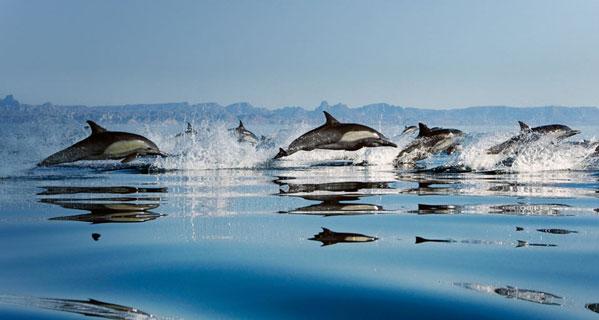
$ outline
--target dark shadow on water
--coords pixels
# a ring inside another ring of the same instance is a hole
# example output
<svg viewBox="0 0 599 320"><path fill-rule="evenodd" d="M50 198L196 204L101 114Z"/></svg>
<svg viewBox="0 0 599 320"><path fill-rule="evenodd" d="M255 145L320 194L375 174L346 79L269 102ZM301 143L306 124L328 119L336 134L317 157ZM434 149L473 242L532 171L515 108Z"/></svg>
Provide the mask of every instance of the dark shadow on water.
<svg viewBox="0 0 599 320"><path fill-rule="evenodd" d="M414 244L418 245L428 243L466 244L471 245L471 244L482 245L493 245L504 246L508 245L515 248L530 247L558 247L554 244L542 243L531 243L522 240L518 240L515 242L508 240L503 241L499 240L479 240L473 239L459 240L455 240L450 238L446 239L437 239L427 238L420 236L415 236Z"/></svg>
<svg viewBox="0 0 599 320"><path fill-rule="evenodd" d="M537 229L538 232L554 234L562 235L574 233L578 233L578 231L564 229L552 228L549 228L545 229Z"/></svg>
<svg viewBox="0 0 599 320"><path fill-rule="evenodd" d="M373 242L379 239L375 237L357 233L339 232L335 232L329 229L323 227L321 232L313 236L313 238L309 238L309 240L318 241L322 242L322 246L333 245L339 243L356 243Z"/></svg>
<svg viewBox="0 0 599 320"><path fill-rule="evenodd" d="M586 304L585 307L586 308L591 311L597 313L599 313L599 303L588 303L590 304Z"/></svg>
<svg viewBox="0 0 599 320"><path fill-rule="evenodd" d="M474 283L454 283L454 285L460 287L486 294L496 294L509 299L515 299L540 304L544 305L561 306L563 298L554 294L546 292L526 289L522 289L510 286L502 287L498 287Z"/></svg>
<svg viewBox="0 0 599 320"><path fill-rule="evenodd" d="M0 295L0 304L5 304L33 308L38 308L48 310L64 312L77 314L89 317L94 317L108 319L124 320L143 319L159 319L153 315L133 307L110 303L92 299L85 300L67 299L47 298L20 296L4 295Z"/></svg>
<svg viewBox="0 0 599 320"><path fill-rule="evenodd" d="M429 239L418 236L416 236L415 239L415 244L420 244L429 242L442 243L452 243L457 241L450 239Z"/></svg>

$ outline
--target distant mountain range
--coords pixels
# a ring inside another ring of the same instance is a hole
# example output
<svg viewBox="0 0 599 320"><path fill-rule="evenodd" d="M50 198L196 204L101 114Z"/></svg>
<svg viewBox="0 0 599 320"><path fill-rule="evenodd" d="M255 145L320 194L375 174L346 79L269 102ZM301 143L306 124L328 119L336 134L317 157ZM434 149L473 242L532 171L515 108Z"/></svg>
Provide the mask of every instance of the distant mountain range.
<svg viewBox="0 0 599 320"><path fill-rule="evenodd" d="M247 103L238 103L226 106L213 103L190 104L186 102L158 104L145 104L110 106L60 106L47 103L40 105L21 104L11 94L0 100L0 122L26 122L39 117L50 118L63 118L68 117L81 122L90 119L111 122L146 121L163 121L167 120L188 121L221 121L235 123L238 119L254 125L263 124L291 124L300 122L314 124L322 123L324 118L321 112L326 110L342 121L363 123L372 125L415 124L420 121L436 126L510 125L519 120L535 125L553 123L562 123L572 125L596 125L599 121L599 107L573 107L553 106L531 107L487 106L455 109L425 109L390 105L385 103L372 104L354 108L341 104L329 105L326 101L311 111L301 107L286 107L275 109L260 108Z"/></svg>

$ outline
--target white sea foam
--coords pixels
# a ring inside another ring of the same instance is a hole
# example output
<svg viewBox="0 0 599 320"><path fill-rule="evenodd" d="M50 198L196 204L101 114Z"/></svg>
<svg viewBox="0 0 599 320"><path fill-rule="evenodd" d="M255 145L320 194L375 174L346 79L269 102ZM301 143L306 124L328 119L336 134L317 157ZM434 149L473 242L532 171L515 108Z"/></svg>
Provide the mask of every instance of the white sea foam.
<svg viewBox="0 0 599 320"><path fill-rule="evenodd" d="M235 124L220 122L191 122L197 134L174 137L185 130L187 120L166 119L149 122L139 122L132 120L126 123L111 123L111 116L107 115L97 122L110 130L131 132L143 135L153 141L165 152L172 156L166 158L146 159L140 161L151 162L154 168L168 170L252 169L269 168L306 167L325 164L367 164L384 170L389 169L400 150L415 138L410 135L399 135L402 128L375 128L386 135L392 137L399 147L364 148L356 151L315 150L310 152L302 151L276 161L272 160L279 147L286 148L295 138L312 129L314 125L300 123L293 127L251 125L246 124L247 128L259 136L265 135L273 139L274 145L258 148L248 143L240 143L229 131ZM480 171L487 170L504 170L518 172L531 172L553 170L567 170L596 169L599 165L599 160L590 156L594 151L594 147L567 143L557 143L544 139L518 148L515 154L493 155L485 154L488 148L503 141L518 133L499 131L495 133L470 134L464 141L461 152L449 156L439 155L420 162L421 166L431 167L438 165L460 165ZM67 115L59 117L45 117L23 124L3 123L0 127L0 156L2 163L0 167L0 177L30 175L37 163L46 157L88 136L89 132L83 120ZM45 169L47 174L52 169ZM507 158L510 165L506 165Z"/></svg>

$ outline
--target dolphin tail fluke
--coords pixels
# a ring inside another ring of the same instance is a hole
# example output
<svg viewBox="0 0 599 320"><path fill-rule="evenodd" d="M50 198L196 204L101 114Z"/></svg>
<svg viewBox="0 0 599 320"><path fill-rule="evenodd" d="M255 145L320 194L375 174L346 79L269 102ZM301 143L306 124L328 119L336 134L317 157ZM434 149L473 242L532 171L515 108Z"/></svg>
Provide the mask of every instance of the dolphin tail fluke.
<svg viewBox="0 0 599 320"><path fill-rule="evenodd" d="M284 149L280 148L279 147L279 152L277 154L274 158L275 159L277 159L288 156L288 154Z"/></svg>
<svg viewBox="0 0 599 320"><path fill-rule="evenodd" d="M415 244L419 244L425 242L429 241L428 240L422 237L418 236L416 236L415 239Z"/></svg>

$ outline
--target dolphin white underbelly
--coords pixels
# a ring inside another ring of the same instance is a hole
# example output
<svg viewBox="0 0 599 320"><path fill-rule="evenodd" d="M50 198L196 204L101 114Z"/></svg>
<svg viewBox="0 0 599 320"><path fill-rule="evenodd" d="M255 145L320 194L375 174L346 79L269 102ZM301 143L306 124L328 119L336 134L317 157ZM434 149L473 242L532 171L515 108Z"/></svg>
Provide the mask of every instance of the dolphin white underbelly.
<svg viewBox="0 0 599 320"><path fill-rule="evenodd" d="M126 140L124 141L119 141L115 142L110 145L104 150L103 155L112 158L118 158L125 157L133 153L137 150L142 149L148 145L144 141L138 140Z"/></svg>
<svg viewBox="0 0 599 320"><path fill-rule="evenodd" d="M345 133L344 133L340 139L339 142L343 142L348 143L355 142L366 139L372 138L376 139L380 138L376 133L369 131L350 131Z"/></svg>

